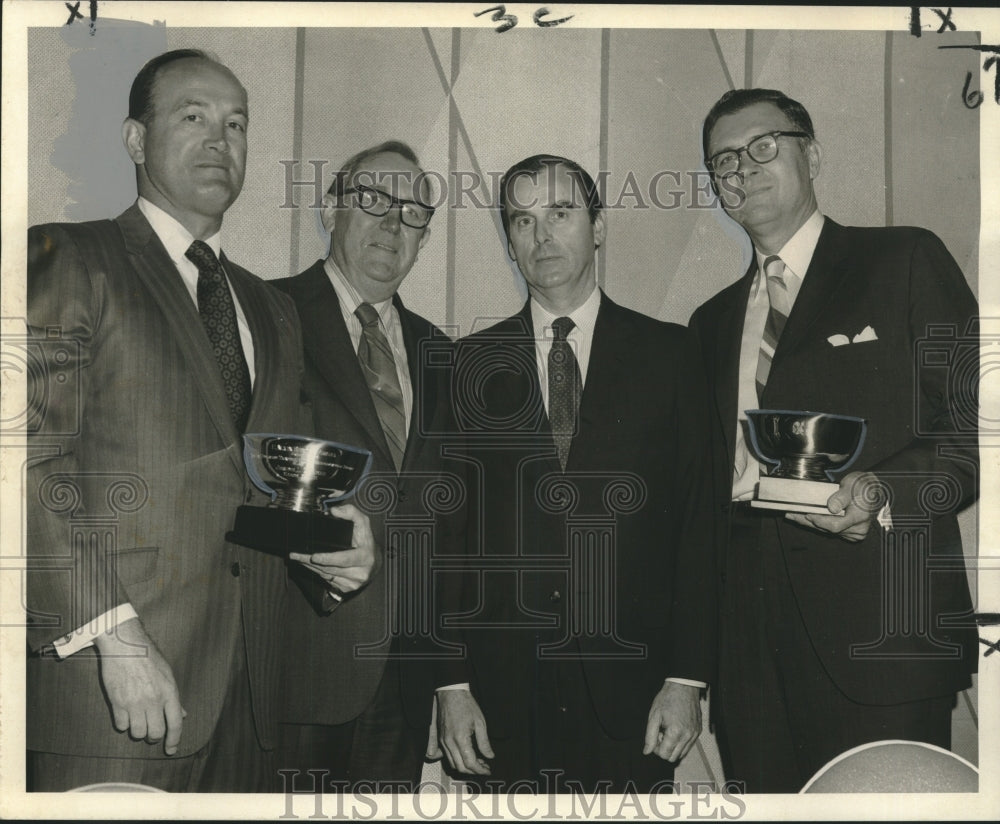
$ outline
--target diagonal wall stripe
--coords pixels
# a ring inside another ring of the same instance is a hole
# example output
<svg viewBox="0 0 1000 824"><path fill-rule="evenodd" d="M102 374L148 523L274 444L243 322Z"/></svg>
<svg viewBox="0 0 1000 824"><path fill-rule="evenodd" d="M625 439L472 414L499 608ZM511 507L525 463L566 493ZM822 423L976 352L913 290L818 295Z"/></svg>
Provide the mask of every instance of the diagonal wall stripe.
<svg viewBox="0 0 1000 824"><path fill-rule="evenodd" d="M710 29L709 34L718 57L729 90L734 90L735 86L730 73L720 44L717 36L715 30Z"/></svg>

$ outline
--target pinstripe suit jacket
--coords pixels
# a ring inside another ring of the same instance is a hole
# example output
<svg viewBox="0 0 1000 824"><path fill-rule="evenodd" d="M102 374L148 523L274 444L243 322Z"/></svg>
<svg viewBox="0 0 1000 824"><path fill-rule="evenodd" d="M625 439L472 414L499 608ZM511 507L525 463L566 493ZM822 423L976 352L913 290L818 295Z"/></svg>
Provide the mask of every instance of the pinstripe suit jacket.
<svg viewBox="0 0 1000 824"><path fill-rule="evenodd" d="M35 651L120 603L130 602L172 668L187 715L178 755L190 754L206 744L220 712L231 669L244 653L250 675L258 735L269 747L277 647L273 636L284 610L285 574L281 560L225 542L237 505L264 497L247 481L239 434L232 423L219 370L198 312L164 247L135 205L113 221L38 226L29 230L28 303L29 351L36 367L29 377L29 457L26 469L28 642ZM27 705L28 748L44 751L95 756L162 757L162 749L116 733L100 684L97 655L91 647L61 661L47 655L29 655ZM301 333L292 301L222 257L252 333L255 353L255 379L248 431L301 431L305 419L300 405Z"/></svg>

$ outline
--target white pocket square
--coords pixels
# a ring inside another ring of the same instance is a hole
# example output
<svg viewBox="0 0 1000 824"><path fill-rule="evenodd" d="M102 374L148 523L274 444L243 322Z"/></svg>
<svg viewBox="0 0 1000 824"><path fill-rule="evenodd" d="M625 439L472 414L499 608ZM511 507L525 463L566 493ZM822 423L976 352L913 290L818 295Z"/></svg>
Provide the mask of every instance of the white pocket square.
<svg viewBox="0 0 1000 824"><path fill-rule="evenodd" d="M862 331L853 337L852 342L854 343L858 343L878 340L878 336L870 325L865 327Z"/></svg>
<svg viewBox="0 0 1000 824"><path fill-rule="evenodd" d="M828 342L833 346L840 346L845 345L850 343L850 339L846 335L840 334L836 334L828 337Z"/></svg>

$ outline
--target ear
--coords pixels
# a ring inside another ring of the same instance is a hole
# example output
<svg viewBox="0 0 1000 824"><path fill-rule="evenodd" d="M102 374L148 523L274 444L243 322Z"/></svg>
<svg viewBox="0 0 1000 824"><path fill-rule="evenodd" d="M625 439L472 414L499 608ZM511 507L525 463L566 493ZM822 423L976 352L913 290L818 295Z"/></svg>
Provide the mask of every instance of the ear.
<svg viewBox="0 0 1000 824"><path fill-rule="evenodd" d="M322 224L327 232L332 234L335 224L337 209L335 203L335 197L327 192L322 199L322 205L320 213Z"/></svg>
<svg viewBox="0 0 1000 824"><path fill-rule="evenodd" d="M810 179L815 179L819 176L822 158L822 145L814 139L810 141L806 151L809 165Z"/></svg>
<svg viewBox="0 0 1000 824"><path fill-rule="evenodd" d="M418 249L422 249L426 243L430 236L431 230L429 226L424 228L424 229L420 238L418 242Z"/></svg>
<svg viewBox="0 0 1000 824"><path fill-rule="evenodd" d="M593 225L593 230L595 247L600 247L604 243L606 235L606 224L603 210L596 215Z"/></svg>
<svg viewBox="0 0 1000 824"><path fill-rule="evenodd" d="M126 118L122 126L122 138L126 149L133 163L137 165L143 165L145 161L144 146L146 130L145 125L138 121L131 118Z"/></svg>

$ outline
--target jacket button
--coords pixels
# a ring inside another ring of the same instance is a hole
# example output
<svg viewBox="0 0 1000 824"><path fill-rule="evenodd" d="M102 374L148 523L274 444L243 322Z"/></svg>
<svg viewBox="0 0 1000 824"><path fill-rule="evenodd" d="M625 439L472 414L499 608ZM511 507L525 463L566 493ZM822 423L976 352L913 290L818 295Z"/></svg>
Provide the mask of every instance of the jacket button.
<svg viewBox="0 0 1000 824"><path fill-rule="evenodd" d="M398 502L402 503L406 502L407 498L407 493L401 489L397 489L397 498Z"/></svg>
<svg viewBox="0 0 1000 824"><path fill-rule="evenodd" d="M234 562L232 565L230 570L233 577L239 577L241 573L240 563Z"/></svg>
<svg viewBox="0 0 1000 824"><path fill-rule="evenodd" d="M552 602L557 602L561 600L561 593L557 590L555 590L550 593L549 600Z"/></svg>
<svg viewBox="0 0 1000 824"><path fill-rule="evenodd" d="M720 575L720 579L721 583L725 584L727 579L726 573L721 571Z"/></svg>

